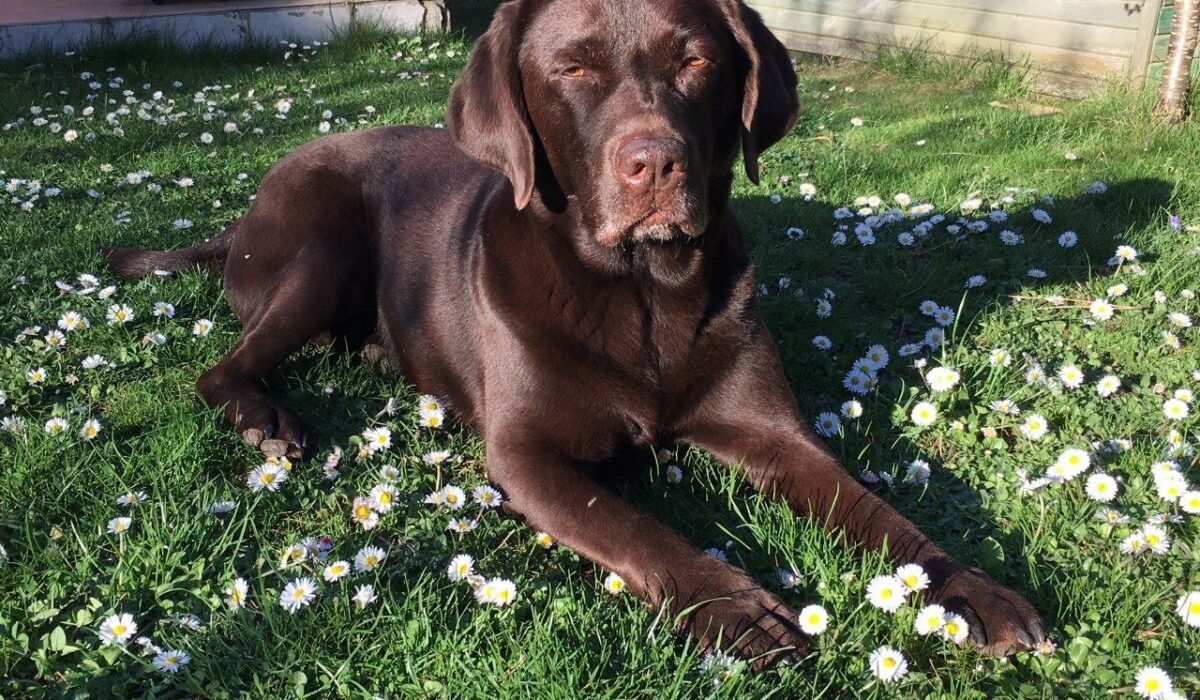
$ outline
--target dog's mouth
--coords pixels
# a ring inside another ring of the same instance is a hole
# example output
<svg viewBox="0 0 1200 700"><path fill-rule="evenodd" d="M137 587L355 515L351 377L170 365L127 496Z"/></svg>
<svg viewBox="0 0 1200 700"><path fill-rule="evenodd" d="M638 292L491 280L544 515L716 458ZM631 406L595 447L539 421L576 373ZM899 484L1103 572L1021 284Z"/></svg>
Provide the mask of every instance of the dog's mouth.
<svg viewBox="0 0 1200 700"><path fill-rule="evenodd" d="M706 217L703 212L694 207L684 205L665 208L653 206L626 223L604 226L597 234L597 240L603 245L614 247L623 242L640 243L664 243L683 238L693 238L699 236L706 228Z"/></svg>

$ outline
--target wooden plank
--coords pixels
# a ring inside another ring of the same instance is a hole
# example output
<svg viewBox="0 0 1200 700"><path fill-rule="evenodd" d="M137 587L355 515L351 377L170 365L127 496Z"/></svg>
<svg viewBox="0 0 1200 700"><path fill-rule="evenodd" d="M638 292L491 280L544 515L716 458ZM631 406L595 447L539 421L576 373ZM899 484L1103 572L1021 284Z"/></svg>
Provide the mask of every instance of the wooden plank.
<svg viewBox="0 0 1200 700"><path fill-rule="evenodd" d="M1036 64L1054 65L1057 70L1081 71L1093 75L1102 75L1116 72L1127 75L1130 63L1130 50L1123 55L1100 54L1093 51L1043 45L1017 38L1007 39L983 37L942 27L914 26L858 17L847 17L784 9L760 8L770 28L820 36L827 36L884 45L929 43L931 49L954 55L970 55L989 50L995 50L1014 60L1026 55ZM1128 43L1132 47L1132 35Z"/></svg>
<svg viewBox="0 0 1200 700"><path fill-rule="evenodd" d="M1139 27L1132 51L1129 77L1131 86L1138 89L1145 85L1149 67L1152 61L1153 44L1159 23L1156 17L1162 15L1160 7L1163 0L1155 0L1146 3L1143 9L1142 21Z"/></svg>
<svg viewBox="0 0 1200 700"><path fill-rule="evenodd" d="M871 60L876 54L878 46L870 43L846 39L781 30L776 32L780 39L793 51L829 56L834 56L856 60ZM1041 70L1036 74L1034 87L1036 91L1048 94L1072 97L1081 97L1093 91L1102 80L1098 77L1057 72L1052 70Z"/></svg>
<svg viewBox="0 0 1200 700"><path fill-rule="evenodd" d="M925 4L958 10L970 10L1000 14L1013 18L1025 18L1048 19L1076 24L1135 29L1140 25L1148 1L1157 4L1157 0L922 0ZM827 3L822 0L746 0L751 7L819 11L827 11ZM875 11L886 13L889 6L909 4L913 0L863 0L859 5L872 6Z"/></svg>
<svg viewBox="0 0 1200 700"><path fill-rule="evenodd" d="M1007 15L949 8L912 0L900 3L893 0L823 0L819 12L784 8L761 8L760 12L767 18L769 26L817 33L811 27L817 17L826 18L832 25L838 17L841 24L869 23L909 27L937 32L950 31L987 40L1011 41L1116 57L1128 61L1136 40L1136 30L1073 24L1054 20L1018 21Z"/></svg>

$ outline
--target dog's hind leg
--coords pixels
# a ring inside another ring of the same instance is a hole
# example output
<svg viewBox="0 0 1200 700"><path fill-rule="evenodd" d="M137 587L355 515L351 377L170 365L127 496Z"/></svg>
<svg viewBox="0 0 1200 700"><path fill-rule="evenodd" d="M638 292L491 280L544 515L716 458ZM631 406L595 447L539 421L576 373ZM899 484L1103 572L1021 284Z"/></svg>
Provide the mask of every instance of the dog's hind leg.
<svg viewBox="0 0 1200 700"><path fill-rule="evenodd" d="M262 380L291 354L330 326L336 313L333 298L321 284L312 285L312 276L293 261L284 280L272 290L270 298L262 302L261 311L248 321L242 336L227 355L215 366L200 377L196 388L209 406L224 408L226 418L249 445L259 448L267 456L302 456L307 445L307 431L301 419L266 393Z"/></svg>

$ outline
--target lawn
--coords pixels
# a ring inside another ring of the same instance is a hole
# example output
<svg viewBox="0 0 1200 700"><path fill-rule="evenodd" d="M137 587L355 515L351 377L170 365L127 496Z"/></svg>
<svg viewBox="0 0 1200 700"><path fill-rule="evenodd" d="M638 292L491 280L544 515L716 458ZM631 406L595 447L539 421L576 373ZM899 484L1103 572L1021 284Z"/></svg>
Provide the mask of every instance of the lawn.
<svg viewBox="0 0 1200 700"><path fill-rule="evenodd" d="M737 562L796 607L819 602L831 616L811 655L796 666L756 674L704 657L637 599L605 592L605 572L475 501L456 512L424 502L438 488L483 486L481 442L455 422L421 427L416 390L352 357L313 347L287 362L272 384L318 433L317 458L295 465L277 491L251 491L246 478L262 461L196 399L193 382L231 346L240 332L212 271L120 284L106 269L98 249L105 244L178 247L215 234L247 208L257 184L279 156L322 134L396 123L437 124L470 46L452 37L408 38L360 33L327 45L184 56L166 47L136 44L0 66L0 184L0 397L0 614L0 695L7 698L176 696L493 698L1130 697L1140 668L1161 667L1184 695L1200 693L1199 630L1177 613L1177 599L1200 588L1200 525L1191 493L1200 428L1190 391L1200 389L1200 239L1200 125L1157 126L1149 116L1150 96L1112 91L1078 104L1027 95L1020 69L932 62L895 51L874 64L800 64L803 115L792 135L763 157L762 187L739 176L732 204L745 224L760 283L760 303L807 415L844 414L827 439L844 461L949 551L1025 594L1045 617L1056 650L997 661L913 629L919 594L893 615L871 607L864 591L872 577L892 572L880 556L858 558L814 526L754 494L737 475L680 446L624 493L714 553ZM479 604L469 583L450 581L446 565L465 552L480 575L512 581L517 597L507 606ZM353 500L386 482L395 485L395 502L369 532L351 519ZM861 396L843 386L860 356L879 343L891 357ZM891 685L871 676L867 656L882 644L903 652L909 673ZM387 554L375 568L326 583L323 570L371 545ZM279 606L280 591L301 576L317 582L316 599L292 613ZM126 644L104 644L104 620L127 612L138 627ZM189 664L159 671L154 648L186 652ZM392 446L366 451L362 432L388 427ZM1081 473L1058 459L1068 449L1082 450L1090 467ZM911 412L922 401L937 407L936 421L917 426ZM247 584L241 606L228 604L235 579ZM447 531L451 516L478 526L467 533ZM324 459L340 447L343 459L327 469Z"/></svg>

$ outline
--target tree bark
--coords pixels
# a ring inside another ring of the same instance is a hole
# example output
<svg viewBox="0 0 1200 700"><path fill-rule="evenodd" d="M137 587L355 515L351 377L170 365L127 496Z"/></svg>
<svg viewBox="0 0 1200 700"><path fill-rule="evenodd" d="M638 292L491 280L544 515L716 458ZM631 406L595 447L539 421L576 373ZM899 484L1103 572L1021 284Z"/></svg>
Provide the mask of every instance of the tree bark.
<svg viewBox="0 0 1200 700"><path fill-rule="evenodd" d="M1158 101L1154 112L1170 121L1182 121L1186 115L1189 94L1192 82L1191 69L1200 33L1200 0L1176 0L1174 21Z"/></svg>

